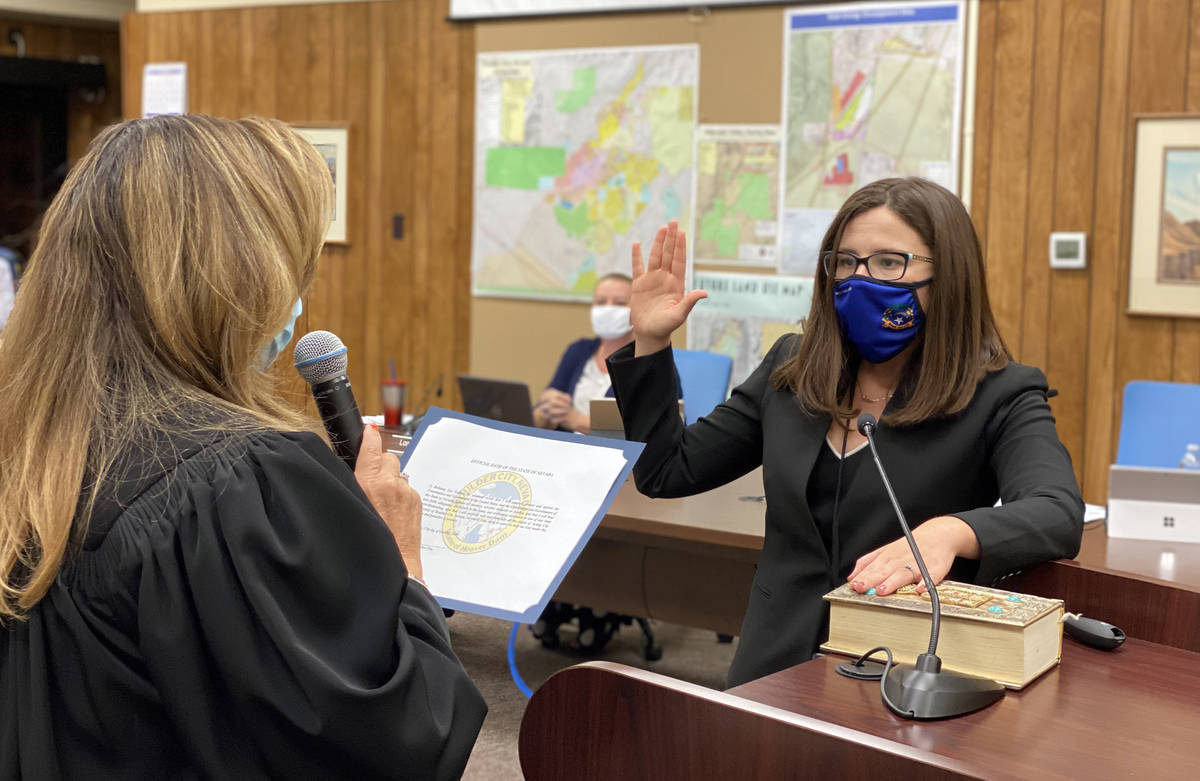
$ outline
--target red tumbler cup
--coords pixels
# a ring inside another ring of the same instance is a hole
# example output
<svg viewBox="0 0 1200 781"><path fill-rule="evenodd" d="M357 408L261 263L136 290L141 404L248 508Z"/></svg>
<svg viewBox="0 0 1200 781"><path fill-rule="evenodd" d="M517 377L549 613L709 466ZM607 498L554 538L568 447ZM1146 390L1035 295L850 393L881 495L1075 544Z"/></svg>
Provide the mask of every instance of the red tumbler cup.
<svg viewBox="0 0 1200 781"><path fill-rule="evenodd" d="M407 381L398 379L383 379L381 383L381 395L384 411L384 426L389 427L398 427L402 424L403 411L406 395Z"/></svg>

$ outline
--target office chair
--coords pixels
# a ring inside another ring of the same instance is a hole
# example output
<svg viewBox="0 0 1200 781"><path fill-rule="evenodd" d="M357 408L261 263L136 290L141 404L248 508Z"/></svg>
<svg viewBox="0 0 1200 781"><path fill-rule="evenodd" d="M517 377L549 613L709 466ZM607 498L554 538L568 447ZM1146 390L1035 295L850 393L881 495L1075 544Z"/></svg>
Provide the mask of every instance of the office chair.
<svg viewBox="0 0 1200 781"><path fill-rule="evenodd" d="M1176 468L1189 443L1200 443L1200 384L1147 381L1133 381L1126 384L1124 391L1116 463L1120 465Z"/></svg>
<svg viewBox="0 0 1200 781"><path fill-rule="evenodd" d="M684 403L685 424L689 425L710 412L720 403L726 399L732 370L732 359L727 355L711 352L688 350L674 350L674 359L681 383Z"/></svg>

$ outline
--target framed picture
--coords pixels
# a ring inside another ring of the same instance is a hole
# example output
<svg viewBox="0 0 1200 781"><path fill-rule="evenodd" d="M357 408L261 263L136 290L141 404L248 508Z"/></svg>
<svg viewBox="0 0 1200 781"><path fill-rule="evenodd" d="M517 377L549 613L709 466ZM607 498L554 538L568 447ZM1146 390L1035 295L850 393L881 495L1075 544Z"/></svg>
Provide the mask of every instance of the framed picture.
<svg viewBox="0 0 1200 781"><path fill-rule="evenodd" d="M1200 317L1200 115L1143 115L1134 118L1135 157L1131 240L1129 313L1166 316Z"/></svg>
<svg viewBox="0 0 1200 781"><path fill-rule="evenodd" d="M335 186L334 210L331 223L326 236L326 243L347 244L347 204L348 142L349 128L344 124L330 123L328 124L306 124L296 125L296 130L313 144L325 159Z"/></svg>

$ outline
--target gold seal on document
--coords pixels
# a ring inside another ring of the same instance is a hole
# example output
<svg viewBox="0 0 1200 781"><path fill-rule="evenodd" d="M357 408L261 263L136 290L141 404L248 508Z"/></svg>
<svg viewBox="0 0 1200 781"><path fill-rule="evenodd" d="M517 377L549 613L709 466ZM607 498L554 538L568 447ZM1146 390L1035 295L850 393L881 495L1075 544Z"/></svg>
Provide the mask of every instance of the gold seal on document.
<svg viewBox="0 0 1200 781"><path fill-rule="evenodd" d="M487 473L471 481L455 495L444 515L442 533L444 543L454 552L466 554L479 553L495 546L511 535L525 518L531 503L532 489L525 477L513 471L502 470Z"/></svg>

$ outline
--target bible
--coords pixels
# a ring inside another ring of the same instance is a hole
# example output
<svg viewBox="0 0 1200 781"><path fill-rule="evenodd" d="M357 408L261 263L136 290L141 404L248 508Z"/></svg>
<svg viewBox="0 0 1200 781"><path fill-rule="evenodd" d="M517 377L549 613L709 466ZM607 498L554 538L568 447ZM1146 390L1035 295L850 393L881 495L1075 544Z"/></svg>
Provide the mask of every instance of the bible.
<svg viewBox="0 0 1200 781"><path fill-rule="evenodd" d="M943 613L938 651L945 669L992 680L1018 690L1058 663L1061 656L1063 601L947 581L937 586ZM877 646L889 646L895 662L910 664L928 648L931 608L928 594L918 594L914 585L903 586L891 595L857 594L848 583L824 595L830 605L829 640L820 647L822 651L858 656Z"/></svg>

